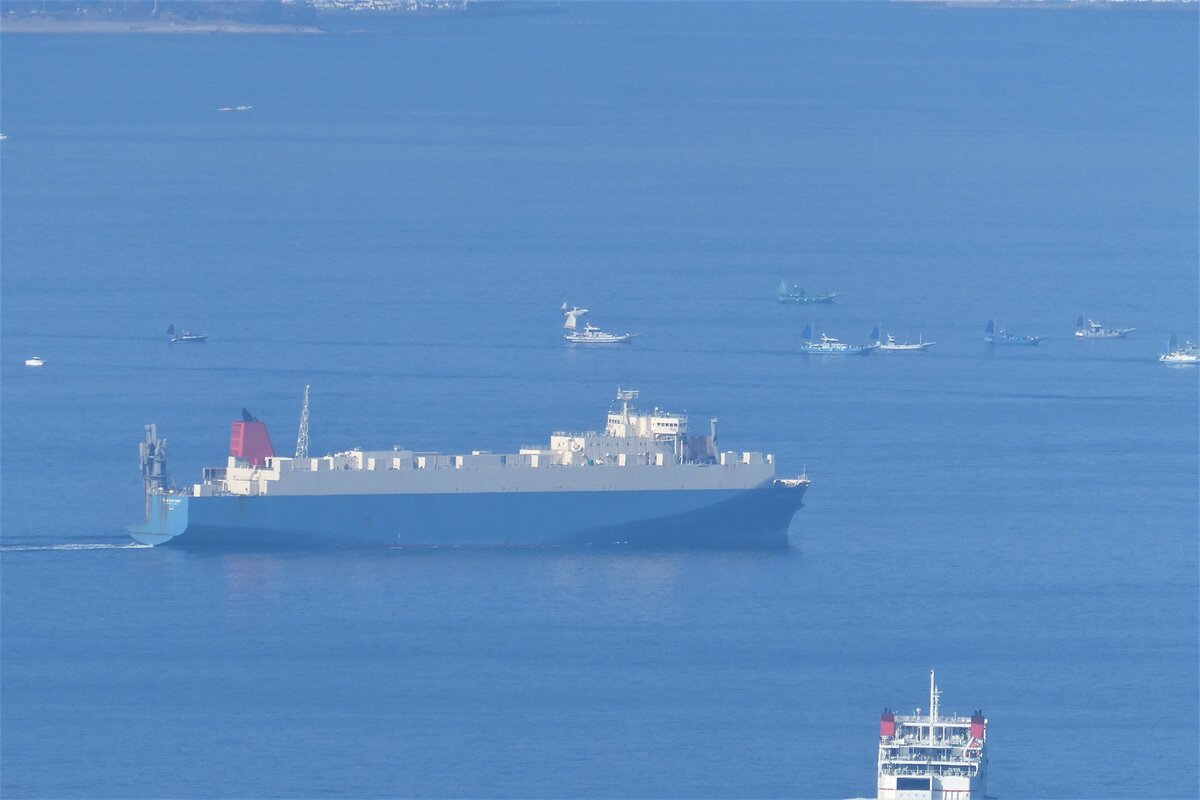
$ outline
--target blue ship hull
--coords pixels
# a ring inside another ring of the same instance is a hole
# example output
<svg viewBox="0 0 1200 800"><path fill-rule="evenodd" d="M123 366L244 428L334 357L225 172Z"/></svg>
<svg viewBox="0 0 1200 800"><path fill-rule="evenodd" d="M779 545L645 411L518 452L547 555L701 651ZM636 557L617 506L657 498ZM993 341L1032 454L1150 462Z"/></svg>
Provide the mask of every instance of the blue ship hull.
<svg viewBox="0 0 1200 800"><path fill-rule="evenodd" d="M129 529L133 539L144 544L194 547L383 546L528 546L630 544L652 546L761 546L786 543L786 532L808 486L772 482L750 490L708 490L331 495L307 496L220 496L199 498L178 494L151 494L149 521Z"/></svg>

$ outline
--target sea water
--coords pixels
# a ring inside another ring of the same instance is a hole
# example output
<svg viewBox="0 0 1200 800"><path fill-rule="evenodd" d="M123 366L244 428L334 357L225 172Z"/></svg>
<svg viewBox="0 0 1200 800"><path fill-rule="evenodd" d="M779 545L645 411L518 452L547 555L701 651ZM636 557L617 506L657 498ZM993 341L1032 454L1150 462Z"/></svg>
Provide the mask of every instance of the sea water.
<svg viewBox="0 0 1200 800"><path fill-rule="evenodd" d="M3 36L2 69L2 645L0 786L7 797L446 796L845 797L873 795L879 711L927 706L928 669L936 668L945 710L989 716L990 794L997 797L1194 796L1198 779L1197 370L1158 364L1169 334L1197 335L1197 9L949 8L929 5L567 4L480 9L360 25L366 32L308 36ZM178 484L221 462L242 406L268 423L278 451L291 452L304 385L312 384L311 448L514 449L561 429L596 429L617 386L639 388L644 404L688 412L697 428L719 416L722 447L775 452L782 473L814 480L783 552L480 550L206 553L131 546L124 531L144 510L136 454L144 423L157 422ZM805 325L861 343L873 327L938 343L926 353L824 359L800 354L799 333ZM561 340L561 303L584 305L603 329L641 333L634 345L584 349ZM1016 332L1049 336L1039 347L988 350L981 335L989 317ZM841 296L832 306L792 307L773 299L780 279ZM1074 341L1078 314L1137 331L1126 341ZM167 345L169 323L212 336L205 345Z"/></svg>

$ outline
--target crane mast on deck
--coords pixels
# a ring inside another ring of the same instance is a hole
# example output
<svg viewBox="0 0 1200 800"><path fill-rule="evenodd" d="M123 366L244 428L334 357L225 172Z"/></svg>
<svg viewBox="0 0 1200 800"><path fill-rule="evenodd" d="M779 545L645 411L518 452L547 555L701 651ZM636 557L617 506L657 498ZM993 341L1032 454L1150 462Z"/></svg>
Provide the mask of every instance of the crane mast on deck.
<svg viewBox="0 0 1200 800"><path fill-rule="evenodd" d="M306 385L304 390L302 407L295 453L295 458L308 458L309 433L309 396L310 386Z"/></svg>

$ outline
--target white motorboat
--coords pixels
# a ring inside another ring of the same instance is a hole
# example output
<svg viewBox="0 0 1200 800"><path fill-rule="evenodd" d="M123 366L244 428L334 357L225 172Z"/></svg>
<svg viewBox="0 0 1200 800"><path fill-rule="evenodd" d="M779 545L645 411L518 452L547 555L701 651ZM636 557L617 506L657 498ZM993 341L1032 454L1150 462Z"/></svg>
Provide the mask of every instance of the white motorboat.
<svg viewBox="0 0 1200 800"><path fill-rule="evenodd" d="M173 344L176 343L201 343L206 341L208 337L207 333L195 334L185 330L176 331L174 324L171 324L167 331L168 341Z"/></svg>
<svg viewBox="0 0 1200 800"><path fill-rule="evenodd" d="M1081 339L1101 339L1126 338L1129 333L1133 332L1136 328L1126 328L1106 329L1100 324L1090 319L1084 321L1084 317L1081 315L1077 318L1075 336Z"/></svg>
<svg viewBox="0 0 1200 800"><path fill-rule="evenodd" d="M564 303L561 310L566 318L563 328L569 331L564 337L568 342L588 344L606 344L627 342L633 339L636 335L628 332L620 334L609 333L587 323L580 329L578 324L581 317L590 312L587 308L569 307Z"/></svg>
<svg viewBox="0 0 1200 800"><path fill-rule="evenodd" d="M30 367L41 367L44 363L44 359L37 356L33 356L24 360L24 365Z"/></svg>
<svg viewBox="0 0 1200 800"><path fill-rule="evenodd" d="M1159 356L1160 362L1171 364L1195 364L1200 363L1200 349L1190 341L1184 341L1181 345L1177 336L1173 334L1170 339L1167 353Z"/></svg>
<svg viewBox="0 0 1200 800"><path fill-rule="evenodd" d="M865 355L880 347L878 342L866 345L857 345L846 343L822 333L817 341L813 341L813 330L810 322L803 330L801 347L804 352L812 354L851 355Z"/></svg>
<svg viewBox="0 0 1200 800"><path fill-rule="evenodd" d="M880 329L877 325L873 330L871 336L875 343L881 351L922 351L936 344L935 342L925 342L920 335L917 343L905 342L898 342L892 334L887 334L884 340L880 340Z"/></svg>

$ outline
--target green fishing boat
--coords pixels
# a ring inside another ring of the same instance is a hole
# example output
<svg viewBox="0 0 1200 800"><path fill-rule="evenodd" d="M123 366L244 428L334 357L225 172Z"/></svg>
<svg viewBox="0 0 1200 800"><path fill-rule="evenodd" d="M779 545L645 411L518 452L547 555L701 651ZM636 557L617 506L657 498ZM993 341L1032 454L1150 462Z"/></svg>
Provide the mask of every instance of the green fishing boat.
<svg viewBox="0 0 1200 800"><path fill-rule="evenodd" d="M795 284L789 288L786 280L781 282L778 292L778 299L780 303L809 304L832 303L838 293L809 294L802 288Z"/></svg>

